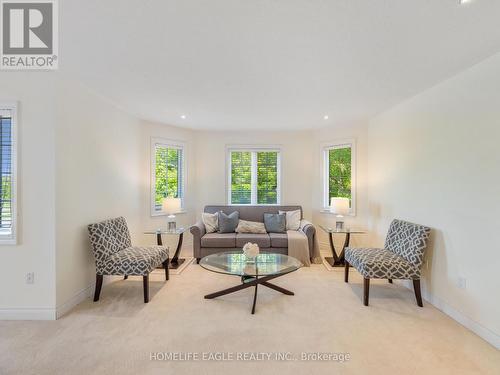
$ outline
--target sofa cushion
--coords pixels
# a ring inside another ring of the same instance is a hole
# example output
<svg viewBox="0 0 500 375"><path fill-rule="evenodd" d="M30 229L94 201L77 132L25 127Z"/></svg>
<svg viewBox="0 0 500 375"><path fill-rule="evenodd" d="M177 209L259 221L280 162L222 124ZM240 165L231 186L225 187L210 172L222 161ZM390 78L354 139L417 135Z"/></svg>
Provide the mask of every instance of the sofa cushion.
<svg viewBox="0 0 500 375"><path fill-rule="evenodd" d="M301 206L285 206L263 205L208 205L204 207L204 212L213 213L217 212L222 211L227 214L237 211L239 212L239 218L242 220L264 222L264 213L280 213L277 211L286 211L301 210Z"/></svg>
<svg viewBox="0 0 500 375"><path fill-rule="evenodd" d="M271 247L276 248L287 248L288 246L288 237L286 233L270 233Z"/></svg>
<svg viewBox="0 0 500 375"><path fill-rule="evenodd" d="M239 212L235 211L228 215L227 216L224 212L220 211L218 214L219 233L233 233L238 225L239 219Z"/></svg>
<svg viewBox="0 0 500 375"><path fill-rule="evenodd" d="M239 221L238 225L236 229L236 233L246 233L263 234L267 234L266 229L264 223L243 220L239 220Z"/></svg>
<svg viewBox="0 0 500 375"><path fill-rule="evenodd" d="M264 222L267 232L272 233L285 233L286 229L286 215L284 214L275 214L265 213L264 216Z"/></svg>
<svg viewBox="0 0 500 375"><path fill-rule="evenodd" d="M211 248L232 248L236 247L235 238L236 240L236 233L211 233L209 234L205 234L201 239L201 246Z"/></svg>
<svg viewBox="0 0 500 375"><path fill-rule="evenodd" d="M286 230L299 230L300 226L301 216L301 210L299 209L300 210L286 211L279 211L279 214L285 214L286 216Z"/></svg>
<svg viewBox="0 0 500 375"><path fill-rule="evenodd" d="M256 243L260 248L264 248L271 247L271 243L270 238L268 234L257 234L243 233L239 233L237 234L236 235L236 247L240 247L242 248L247 242Z"/></svg>
<svg viewBox="0 0 500 375"><path fill-rule="evenodd" d="M203 212L205 213L202 213L202 221L205 227L206 234L207 233L211 233L216 232L219 230L218 219L218 215L217 213L213 214L207 213Z"/></svg>

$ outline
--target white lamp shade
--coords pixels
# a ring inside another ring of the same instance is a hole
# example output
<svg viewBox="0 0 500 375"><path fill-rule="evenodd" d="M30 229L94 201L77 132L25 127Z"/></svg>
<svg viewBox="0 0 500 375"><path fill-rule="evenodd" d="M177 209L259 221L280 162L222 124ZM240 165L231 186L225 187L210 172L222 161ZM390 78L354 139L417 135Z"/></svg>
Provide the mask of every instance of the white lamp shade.
<svg viewBox="0 0 500 375"><path fill-rule="evenodd" d="M162 206L163 210L166 214L171 215L177 213L181 211L181 198L176 198L168 197L163 199Z"/></svg>
<svg viewBox="0 0 500 375"><path fill-rule="evenodd" d="M330 209L331 213L342 216L348 215L349 213L350 207L350 201L348 198L332 197L331 200L330 205Z"/></svg>

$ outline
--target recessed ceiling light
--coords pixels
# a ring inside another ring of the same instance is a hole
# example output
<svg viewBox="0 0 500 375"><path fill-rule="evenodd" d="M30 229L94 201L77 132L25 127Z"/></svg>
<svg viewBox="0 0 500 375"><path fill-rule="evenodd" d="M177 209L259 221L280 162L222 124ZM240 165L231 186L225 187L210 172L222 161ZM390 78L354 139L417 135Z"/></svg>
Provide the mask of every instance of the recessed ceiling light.
<svg viewBox="0 0 500 375"><path fill-rule="evenodd" d="M324 115L323 119L324 117L324 120L328 120L329 118L329 116L328 115Z"/></svg>
<svg viewBox="0 0 500 375"><path fill-rule="evenodd" d="M469 3L470 3L474 0L459 0L459 5L463 5Z"/></svg>
<svg viewBox="0 0 500 375"><path fill-rule="evenodd" d="M186 115L181 115L181 117L180 115L181 119L186 119Z"/></svg>

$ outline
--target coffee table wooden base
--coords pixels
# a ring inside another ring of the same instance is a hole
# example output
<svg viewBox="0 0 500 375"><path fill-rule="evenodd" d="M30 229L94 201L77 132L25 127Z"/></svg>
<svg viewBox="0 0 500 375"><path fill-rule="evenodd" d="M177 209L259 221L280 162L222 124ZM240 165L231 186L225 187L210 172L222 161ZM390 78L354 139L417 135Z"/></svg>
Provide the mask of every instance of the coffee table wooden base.
<svg viewBox="0 0 500 375"><path fill-rule="evenodd" d="M286 274L272 275L261 277L242 278L242 284L238 285L216 292L209 294L204 296L205 299L211 299L245 289L252 287L256 287L255 288L253 303L251 313L254 314L256 305L257 295L257 290L259 284L280 292L287 295L294 295L294 293L284 288L278 286L269 282L269 280L285 275Z"/></svg>

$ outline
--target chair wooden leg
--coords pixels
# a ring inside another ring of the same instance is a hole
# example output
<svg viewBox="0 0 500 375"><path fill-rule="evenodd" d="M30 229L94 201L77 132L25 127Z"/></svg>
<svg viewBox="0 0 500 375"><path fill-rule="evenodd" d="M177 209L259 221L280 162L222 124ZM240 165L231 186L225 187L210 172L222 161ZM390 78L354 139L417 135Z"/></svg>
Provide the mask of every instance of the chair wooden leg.
<svg viewBox="0 0 500 375"><path fill-rule="evenodd" d="M165 270L165 274L166 280L169 280L169 258L167 258L162 264Z"/></svg>
<svg viewBox="0 0 500 375"><path fill-rule="evenodd" d="M344 280L347 284L348 283L349 273L349 266L350 266L348 262L346 260L345 262L345 275Z"/></svg>
<svg viewBox="0 0 500 375"><path fill-rule="evenodd" d="M393 280L392 279L388 279L388 282L392 284L393 282Z"/></svg>
<svg viewBox="0 0 500 375"><path fill-rule="evenodd" d="M148 303L149 301L149 275L145 275L144 277L143 275L143 280L144 298L144 303Z"/></svg>
<svg viewBox="0 0 500 375"><path fill-rule="evenodd" d="M364 278L364 305L367 306L368 306L369 302L369 295L370 279L368 278Z"/></svg>
<svg viewBox="0 0 500 375"><path fill-rule="evenodd" d="M128 279L128 275L124 275L124 280Z"/></svg>
<svg viewBox="0 0 500 375"><path fill-rule="evenodd" d="M94 298L94 302L97 302L99 299L103 281L103 275L100 275L96 274L96 281Z"/></svg>
<svg viewBox="0 0 500 375"><path fill-rule="evenodd" d="M197 265L198 263L199 265L201 258L196 258Z"/></svg>
<svg viewBox="0 0 500 375"><path fill-rule="evenodd" d="M420 284L420 280L413 280L413 283L416 300L419 307L423 307L421 292Z"/></svg>

